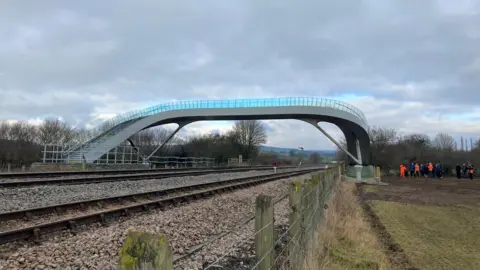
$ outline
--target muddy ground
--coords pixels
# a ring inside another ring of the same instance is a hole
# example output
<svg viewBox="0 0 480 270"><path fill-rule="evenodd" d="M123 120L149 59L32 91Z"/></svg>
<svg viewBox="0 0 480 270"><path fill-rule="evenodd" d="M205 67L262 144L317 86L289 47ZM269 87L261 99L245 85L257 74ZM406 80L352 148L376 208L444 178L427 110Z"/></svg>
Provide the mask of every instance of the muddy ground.
<svg viewBox="0 0 480 270"><path fill-rule="evenodd" d="M373 200L380 200L393 201L407 203L413 203L433 205L446 206L468 204L473 204L480 205L480 179L469 180L463 179L459 180L455 178L445 178L441 179L423 178L417 179L413 178L402 179L398 177L383 177L381 181L389 184L385 186L372 186L373 192L369 192L370 187L364 187L363 198L364 201Z"/></svg>

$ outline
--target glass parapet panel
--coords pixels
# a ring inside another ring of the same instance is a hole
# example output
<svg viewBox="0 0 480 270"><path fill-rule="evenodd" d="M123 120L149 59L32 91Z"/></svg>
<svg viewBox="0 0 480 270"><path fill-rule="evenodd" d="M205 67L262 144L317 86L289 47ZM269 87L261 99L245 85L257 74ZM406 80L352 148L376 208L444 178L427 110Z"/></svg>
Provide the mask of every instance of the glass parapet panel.
<svg viewBox="0 0 480 270"><path fill-rule="evenodd" d="M156 105L150 107L121 114L105 122L95 129L96 135L106 131L126 121L132 121L163 112L168 111L191 109L196 109L207 108L211 109L218 108L256 108L267 107L290 106L312 106L337 109L353 114L362 120L366 123L366 119L363 113L357 108L347 103L331 99L308 97L286 97L284 98L245 99L211 100L196 100L182 101Z"/></svg>

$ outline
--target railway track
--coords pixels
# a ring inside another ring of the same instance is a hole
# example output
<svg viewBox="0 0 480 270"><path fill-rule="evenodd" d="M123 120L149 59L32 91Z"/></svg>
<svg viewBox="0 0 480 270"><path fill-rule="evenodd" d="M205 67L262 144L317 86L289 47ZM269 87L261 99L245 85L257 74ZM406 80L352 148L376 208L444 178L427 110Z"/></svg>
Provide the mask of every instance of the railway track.
<svg viewBox="0 0 480 270"><path fill-rule="evenodd" d="M145 211L155 208L165 209L166 207L179 204L225 192L231 191L264 183L280 179L304 174L319 170L319 168L308 168L308 169L233 179L210 183L179 187L170 189L100 199L96 200L82 201L40 208L30 209L12 212L0 213L0 220L5 223L12 222L22 222L18 219L25 219L33 225L23 226L13 226L7 230L0 233L0 244L21 240L26 240L41 241L42 236L52 232L61 231L67 229L74 232L82 225L86 225L99 222L105 225L114 219L120 216L136 212ZM93 206L102 209L92 209L83 214L78 214L71 216L61 216L66 212L70 210L81 209L86 210ZM46 214L53 214L59 217L43 222L35 223L35 219L40 219Z"/></svg>
<svg viewBox="0 0 480 270"><path fill-rule="evenodd" d="M167 178L172 177L193 176L216 173L233 172L237 172L255 170L272 170L272 167L236 167L238 168L233 168L217 170L190 170L178 172L157 172L141 173L125 174L113 175L95 176L72 178L58 178L44 179L44 178L29 180L4 181L0 183L0 188L17 188L34 186L45 185L64 185L87 184L108 182L129 181L134 180L157 179ZM293 168L291 167L281 167L284 168Z"/></svg>
<svg viewBox="0 0 480 270"><path fill-rule="evenodd" d="M167 169L138 169L116 170L109 170L87 171L63 171L41 172L30 172L8 173L0 173L0 179L6 179L29 178L38 178L76 176L106 175L131 174L141 173L164 172L184 172L188 171L209 170L213 170L220 171L225 170L234 169L239 167L217 167L219 168L189 168ZM267 168L271 168L271 166L249 166L247 167L240 167L240 168L250 168L253 170L263 169ZM294 166L285 166L281 168L294 168Z"/></svg>

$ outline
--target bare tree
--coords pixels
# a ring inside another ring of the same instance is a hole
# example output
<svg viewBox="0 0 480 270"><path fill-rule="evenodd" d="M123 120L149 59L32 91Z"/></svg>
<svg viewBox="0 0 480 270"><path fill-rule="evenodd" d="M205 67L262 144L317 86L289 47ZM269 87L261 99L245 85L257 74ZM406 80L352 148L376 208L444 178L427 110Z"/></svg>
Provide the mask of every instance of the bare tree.
<svg viewBox="0 0 480 270"><path fill-rule="evenodd" d="M39 128L39 140L41 144L62 144L71 143L77 134L67 123L63 122L58 119L46 119Z"/></svg>
<svg viewBox="0 0 480 270"><path fill-rule="evenodd" d="M435 137L433 141L433 147L437 149L437 150L446 151L454 151L456 148L456 143L453 137L448 134L444 133L438 133Z"/></svg>
<svg viewBox="0 0 480 270"><path fill-rule="evenodd" d="M239 120L241 121L236 121L230 134L230 135L238 145L243 156L246 159L252 158L258 154L258 146L266 142L267 138L265 127L261 121L255 120Z"/></svg>
<svg viewBox="0 0 480 270"><path fill-rule="evenodd" d="M0 121L0 138L1 140L5 140L9 139L10 127L10 126L7 121Z"/></svg>
<svg viewBox="0 0 480 270"><path fill-rule="evenodd" d="M160 127L155 127L157 128L152 128L140 131L134 135L130 138L135 146L139 148L143 154L149 155L156 149L166 141L173 131L171 130ZM159 151L160 152L153 153L156 155L167 152L172 148L172 146L179 142L174 136L172 139L167 142L167 144L163 145Z"/></svg>
<svg viewBox="0 0 480 270"><path fill-rule="evenodd" d="M20 121L13 123L10 127L8 139L16 141L29 142L34 142L37 137L38 132L36 127L27 123L22 121Z"/></svg>
<svg viewBox="0 0 480 270"><path fill-rule="evenodd" d="M94 131L89 129L81 128L77 129L75 129L73 130L74 136L72 140L70 141L74 144L80 144L85 143L89 140L91 139L94 134Z"/></svg>

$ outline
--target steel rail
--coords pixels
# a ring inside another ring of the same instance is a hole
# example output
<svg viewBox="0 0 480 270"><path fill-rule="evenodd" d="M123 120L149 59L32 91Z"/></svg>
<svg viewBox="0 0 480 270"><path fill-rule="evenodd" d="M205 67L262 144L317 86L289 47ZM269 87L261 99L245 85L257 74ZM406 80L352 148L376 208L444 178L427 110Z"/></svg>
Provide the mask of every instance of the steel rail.
<svg viewBox="0 0 480 270"><path fill-rule="evenodd" d="M91 206L103 206L103 204L113 204L129 200L151 199L154 197L165 196L174 193L191 191L197 189L207 188L237 181L250 180L252 177L243 177L241 178L237 178L213 182L188 185L152 191L128 194L124 195L107 197L96 199L86 200L54 205L8 212L0 212L0 221L5 221L19 219L25 219L29 220L33 218L33 216L54 213L58 214L72 209L84 209ZM292 173L292 171L287 172L277 173L279 175ZM259 177L258 175L253 177Z"/></svg>
<svg viewBox="0 0 480 270"><path fill-rule="evenodd" d="M158 179L174 177L193 176L218 173L231 172L238 172L254 170L272 170L272 167L257 168L245 167L239 167L235 168L218 170L200 170L194 171L172 172L162 172L144 173L126 174L112 175L88 177L70 178L65 178L39 179L19 181L8 181L0 182L0 188L17 188L44 185L63 185L86 184L109 182L115 182L137 180L154 179Z"/></svg>
<svg viewBox="0 0 480 270"><path fill-rule="evenodd" d="M204 186L204 189L198 190L185 194L170 196L139 203L131 203L125 206L115 208L53 221L8 231L0 232L0 244L16 241L30 239L36 242L41 241L41 236L50 233L67 229L74 233L78 230L78 226L82 225L86 225L99 222L104 225L107 225L111 219L137 212L149 210L155 208L159 208L163 210L170 205L176 206L182 203L210 196L221 193L252 186L288 177L296 176L309 173L321 170L325 168L310 168L301 170L239 178L221 181L222 184L216 187ZM182 186L178 190L185 190ZM105 198L108 200L114 199L112 198ZM13 215L10 217L19 217Z"/></svg>
<svg viewBox="0 0 480 270"><path fill-rule="evenodd" d="M210 170L214 169L219 171L231 169L236 168L245 168L247 167L230 166L228 167L223 167L201 168L179 168L173 169L169 168L147 169L131 169L109 170L87 171L61 171L39 172L20 172L4 173L0 173L0 179L31 178L61 177L70 176L102 175L130 174L138 173L159 172L178 172L197 170ZM248 168L257 169L267 168L271 168L271 166L248 166ZM280 168L292 168L295 166L284 166Z"/></svg>

